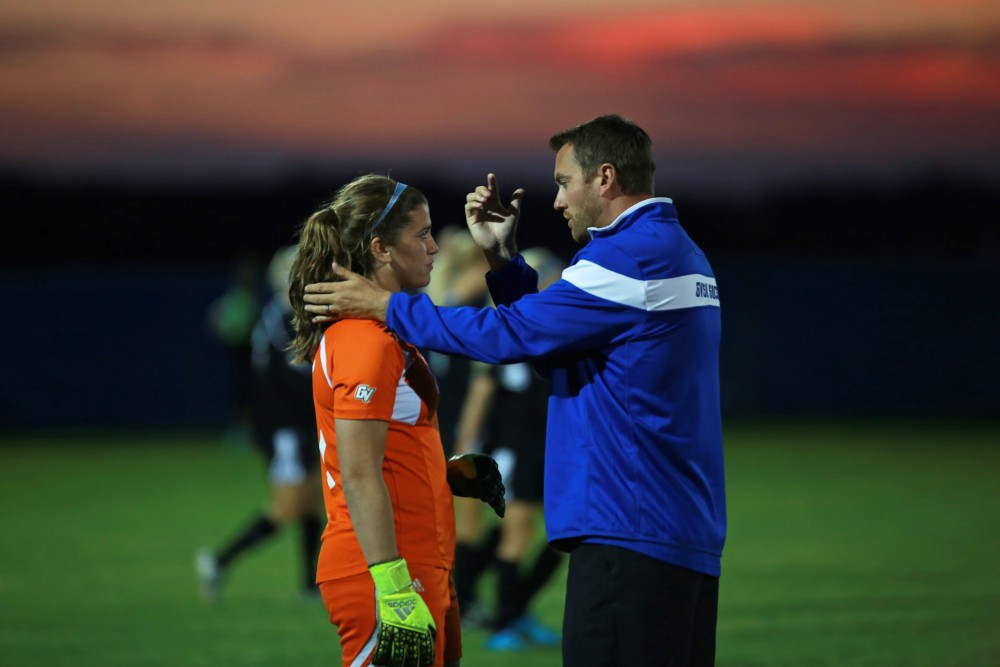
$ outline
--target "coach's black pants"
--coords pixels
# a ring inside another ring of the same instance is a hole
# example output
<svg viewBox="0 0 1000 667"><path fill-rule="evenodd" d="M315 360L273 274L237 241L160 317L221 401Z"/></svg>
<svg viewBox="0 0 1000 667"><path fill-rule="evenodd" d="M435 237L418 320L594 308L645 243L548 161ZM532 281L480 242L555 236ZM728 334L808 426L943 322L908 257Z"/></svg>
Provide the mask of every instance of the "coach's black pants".
<svg viewBox="0 0 1000 667"><path fill-rule="evenodd" d="M718 578L670 565L630 550L599 544L580 544L570 554L564 622L563 663L564 667L610 667L631 666L710 667L714 665L718 596Z"/></svg>

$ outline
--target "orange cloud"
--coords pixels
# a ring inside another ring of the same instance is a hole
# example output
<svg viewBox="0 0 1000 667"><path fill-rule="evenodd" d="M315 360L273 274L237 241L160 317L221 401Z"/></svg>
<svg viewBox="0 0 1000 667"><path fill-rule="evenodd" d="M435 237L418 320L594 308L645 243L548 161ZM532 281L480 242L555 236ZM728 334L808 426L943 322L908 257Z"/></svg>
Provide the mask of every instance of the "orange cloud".
<svg viewBox="0 0 1000 667"><path fill-rule="evenodd" d="M699 9L665 10L645 15L628 15L588 16L529 27L519 24L448 25L444 27L429 40L437 45L433 51L445 58L467 58L475 61L500 59L535 63L540 66L565 65L583 69L625 66L664 56L694 53L741 45L764 44L806 44L828 38L842 27L831 13L814 7L805 7L792 12L776 9Z"/></svg>
<svg viewBox="0 0 1000 667"><path fill-rule="evenodd" d="M256 152L294 157L343 155L375 150L405 153L544 151L549 133L603 112L617 111L634 118L674 151L711 153L768 151L823 159L835 153L944 156L953 159L1000 149L1000 132L992 121L1000 107L1000 29L985 25L978 34L857 34L831 11L803 8L778 12L705 10L665 11L635 18L585 17L548 23L450 25L416 39L417 48L392 47L348 56L321 53L286 42L231 31L103 27L7 29L0 36L0 104L6 120L0 128L0 161L99 160L117 152L196 154L209 149L220 159Z"/></svg>

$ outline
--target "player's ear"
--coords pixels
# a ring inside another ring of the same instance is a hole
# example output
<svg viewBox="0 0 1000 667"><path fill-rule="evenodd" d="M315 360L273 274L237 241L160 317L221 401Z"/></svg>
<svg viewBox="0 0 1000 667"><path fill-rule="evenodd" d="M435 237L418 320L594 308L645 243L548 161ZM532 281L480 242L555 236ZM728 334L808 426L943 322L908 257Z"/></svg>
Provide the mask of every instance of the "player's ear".
<svg viewBox="0 0 1000 667"><path fill-rule="evenodd" d="M379 236L374 236L370 243L369 250L376 261L384 263L388 263L391 261L390 246L385 242L383 238Z"/></svg>

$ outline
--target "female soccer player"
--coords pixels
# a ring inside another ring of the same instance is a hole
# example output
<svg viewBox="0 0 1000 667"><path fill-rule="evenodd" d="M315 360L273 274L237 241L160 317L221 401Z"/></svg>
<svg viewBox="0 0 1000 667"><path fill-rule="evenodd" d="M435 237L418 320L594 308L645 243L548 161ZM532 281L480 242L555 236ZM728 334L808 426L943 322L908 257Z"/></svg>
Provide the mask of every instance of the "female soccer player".
<svg viewBox="0 0 1000 667"><path fill-rule="evenodd" d="M328 523L320 551L317 580L332 623L339 628L343 666L376 664L391 667L422 667L426 665L457 667L461 656L459 612L451 579L455 534L452 494L479 496L503 514L503 488L494 462L486 456L446 462L437 427L438 393L435 380L420 352L380 323L370 320L345 320L317 324L303 306L304 285L335 279L333 263L350 268L391 292L427 286L438 247L433 239L427 199L416 188L373 174L357 178L339 190L330 204L311 214L300 232L299 249L290 274L290 294L295 312L295 358L313 362L313 398L316 411Z"/></svg>

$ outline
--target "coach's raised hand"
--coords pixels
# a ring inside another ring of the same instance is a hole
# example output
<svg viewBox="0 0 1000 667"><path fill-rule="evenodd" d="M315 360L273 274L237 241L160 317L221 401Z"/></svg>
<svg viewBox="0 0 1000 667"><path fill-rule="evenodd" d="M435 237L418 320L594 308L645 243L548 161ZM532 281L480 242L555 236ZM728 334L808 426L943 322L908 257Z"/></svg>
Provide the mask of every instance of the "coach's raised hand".
<svg viewBox="0 0 1000 667"><path fill-rule="evenodd" d="M334 263L333 272L343 280L336 282L306 284L304 297L306 311L315 315L313 322L328 322L343 318L371 319L385 321L390 294L392 293L380 287L373 281Z"/></svg>
<svg viewBox="0 0 1000 667"><path fill-rule="evenodd" d="M523 189L515 190L507 207L500 200L499 190L495 175L491 173L487 177L487 183L478 187L467 195L465 211L468 228L477 244L484 251L491 270L498 270L517 252L515 236L520 212L521 200L524 194Z"/></svg>

